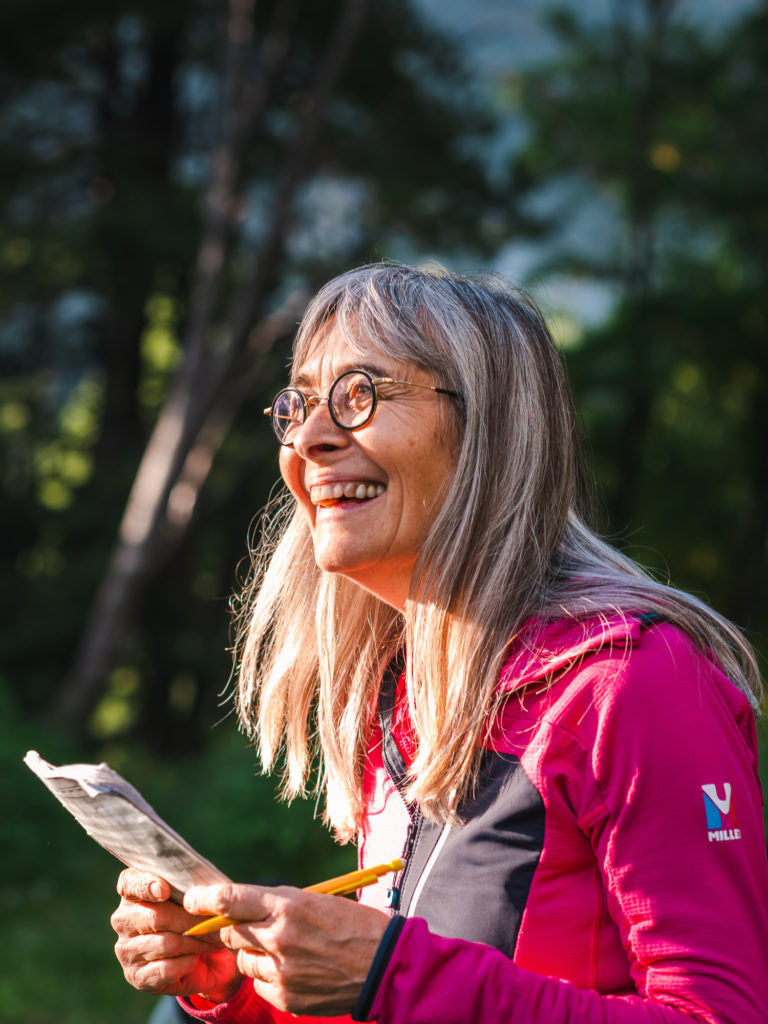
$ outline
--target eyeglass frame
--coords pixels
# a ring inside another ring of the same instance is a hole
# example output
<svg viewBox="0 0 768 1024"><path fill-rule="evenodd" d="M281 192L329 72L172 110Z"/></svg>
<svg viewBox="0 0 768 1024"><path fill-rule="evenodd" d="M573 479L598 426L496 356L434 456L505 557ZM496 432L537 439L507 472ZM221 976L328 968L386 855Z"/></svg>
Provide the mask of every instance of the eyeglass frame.
<svg viewBox="0 0 768 1024"><path fill-rule="evenodd" d="M368 424L373 417L378 406L379 396L378 386L384 384L395 384L414 387L449 396L464 401L461 393L434 385L428 385L410 381L397 380L389 377L374 377L368 370L353 367L340 374L331 384L327 396L317 395L305 395L299 388L292 386L281 389L274 398L271 406L263 410L263 414L270 417L273 431L279 444L285 447L293 447L293 443L283 440L278 436L274 421L274 409L281 396L289 392L299 395L304 418L296 425L303 425L314 407L323 401L327 403L330 416L336 426L344 431L355 431ZM349 426L340 422L335 413L331 401L331 396L336 385L345 377L353 374L359 374L367 378L371 386L372 394L372 401L369 414L362 422Z"/></svg>

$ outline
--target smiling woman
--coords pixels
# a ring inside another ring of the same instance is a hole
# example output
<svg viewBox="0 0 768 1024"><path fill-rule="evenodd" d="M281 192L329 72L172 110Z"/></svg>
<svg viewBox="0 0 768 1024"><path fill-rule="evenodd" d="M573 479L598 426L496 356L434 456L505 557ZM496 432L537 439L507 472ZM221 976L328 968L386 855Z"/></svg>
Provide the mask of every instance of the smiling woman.
<svg viewBox="0 0 768 1024"><path fill-rule="evenodd" d="M237 704L242 723L255 738L266 770L284 761L286 795L297 796L314 776L326 799L326 819L341 839L357 839L362 867L401 856L406 865L352 902L288 888L232 885L190 890L181 909L169 903L167 882L129 871L121 875L117 952L127 977L137 988L179 995L189 1016L232 1024L290 1021L292 1014L349 1014L358 1021L529 1024L762 1024L768 1017L768 876L753 728L762 687L753 654L737 629L695 598L657 582L599 538L589 525L589 502L570 397L557 350L534 304L505 282L375 264L332 280L310 304L297 335L291 381L267 411L278 441L285 496L267 515L240 617ZM198 914L221 914L238 921L214 939L183 935Z"/></svg>
<svg viewBox="0 0 768 1024"><path fill-rule="evenodd" d="M305 415L286 433L279 459L283 478L303 512L312 537L315 562L320 569L342 575L402 611L405 607L416 560L452 475L458 438L441 429L437 401L457 394L446 389L435 390L424 371L372 350L366 359L359 342L353 346L332 318L316 333L302 361L296 363L296 378L329 394L311 415ZM376 355L379 366L374 375L357 367L361 359L369 364ZM409 373L412 380L398 380Z"/></svg>

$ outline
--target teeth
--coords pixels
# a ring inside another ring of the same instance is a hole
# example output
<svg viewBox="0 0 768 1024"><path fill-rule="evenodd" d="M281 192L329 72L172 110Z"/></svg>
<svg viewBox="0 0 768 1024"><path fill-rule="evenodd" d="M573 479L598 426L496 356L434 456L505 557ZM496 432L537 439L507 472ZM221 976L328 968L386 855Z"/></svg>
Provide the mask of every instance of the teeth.
<svg viewBox="0 0 768 1024"><path fill-rule="evenodd" d="M330 505L343 498L353 499L361 501L375 498L383 494L386 488L383 484L377 484L361 482L338 483L313 486L310 491L311 501L316 505Z"/></svg>

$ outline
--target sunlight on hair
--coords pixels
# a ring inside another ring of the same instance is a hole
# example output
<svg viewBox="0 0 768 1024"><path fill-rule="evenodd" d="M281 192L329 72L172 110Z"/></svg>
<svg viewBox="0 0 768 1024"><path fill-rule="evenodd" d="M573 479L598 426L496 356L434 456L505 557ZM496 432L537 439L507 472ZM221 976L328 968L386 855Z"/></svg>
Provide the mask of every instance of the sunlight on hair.
<svg viewBox="0 0 768 1024"><path fill-rule="evenodd" d="M483 734L496 697L500 669L510 653L510 636L535 651L539 624L564 616L608 622L617 610L659 612L717 659L756 708L763 688L752 651L737 629L701 602L658 581L603 540L591 529L591 499L574 409L560 354L535 303L500 276L470 277L381 263L352 271L326 284L309 304L296 337L293 360L300 367L330 319L362 353L376 348L407 364L427 369L440 385L460 392L463 400L450 425L455 434L455 470L421 547L403 614L342 576L317 569L309 527L291 500L281 506L284 514L265 517L263 541L252 557L257 570L240 618L241 669L237 703L244 727L260 738L262 763L272 768L281 739L285 740L284 792L301 793L311 769L317 768L326 799L326 818L340 839L348 839L363 819L362 767L382 676L393 657L404 656L408 671L408 697L416 748L410 796L431 820L450 822L477 782ZM312 764L315 748L322 752L320 764Z"/></svg>

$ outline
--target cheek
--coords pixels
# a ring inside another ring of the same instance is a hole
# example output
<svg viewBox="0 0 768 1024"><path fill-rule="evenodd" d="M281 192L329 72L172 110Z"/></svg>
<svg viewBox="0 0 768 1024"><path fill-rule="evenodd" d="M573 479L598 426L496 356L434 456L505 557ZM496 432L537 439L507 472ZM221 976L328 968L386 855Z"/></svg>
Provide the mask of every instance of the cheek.
<svg viewBox="0 0 768 1024"><path fill-rule="evenodd" d="M279 466L283 481L300 504L304 504L307 499L302 486L301 460L292 449L282 446L279 456Z"/></svg>
<svg viewBox="0 0 768 1024"><path fill-rule="evenodd" d="M430 528L436 517L450 487L455 468L454 459L446 452L436 452L422 464L420 475L416 477L414 490L418 505L424 517L426 530Z"/></svg>
<svg viewBox="0 0 768 1024"><path fill-rule="evenodd" d="M278 458L280 472L285 483L289 486L289 477L292 471L291 465L293 460L292 455L295 460L295 453L291 450L282 445L279 449Z"/></svg>

